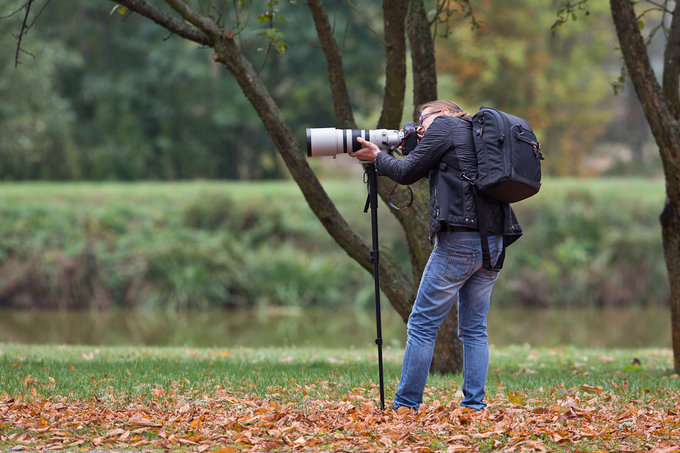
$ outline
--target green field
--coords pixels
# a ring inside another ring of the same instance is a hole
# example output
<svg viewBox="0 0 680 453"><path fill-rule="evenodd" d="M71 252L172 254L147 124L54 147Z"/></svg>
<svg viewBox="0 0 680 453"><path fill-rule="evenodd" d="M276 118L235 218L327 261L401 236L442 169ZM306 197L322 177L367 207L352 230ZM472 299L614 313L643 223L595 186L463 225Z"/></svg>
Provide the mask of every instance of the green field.
<svg viewBox="0 0 680 453"><path fill-rule="evenodd" d="M43 346L0 343L0 368L3 379L0 385L0 394L17 395L32 391L29 384L42 396L85 399L95 396L104 398L107 392L118 392L130 398L152 397L154 388L170 389L184 384L189 392L207 392L217 384L232 392L252 392L262 398L267 397L271 386L284 386L292 380L302 385L313 384L327 379L337 384L323 392L328 398L341 398L353 389L378 383L376 348L331 349L308 347L270 348L239 348L117 347L42 345ZM525 345L499 348L492 348L488 391L491 396L499 392L519 392L539 396L558 383L571 388L583 385L599 385L609 390L626 382L626 395L650 395L643 401L663 407L667 402L654 400L653 395L659 388L680 389L677 375L673 373L671 350L664 349L591 349L566 346L555 348L532 348ZM393 394L399 377L403 348L386 347L384 352L386 384ZM459 390L461 376L433 375L429 381L435 393ZM290 390L280 397L284 402L295 402L303 396Z"/></svg>

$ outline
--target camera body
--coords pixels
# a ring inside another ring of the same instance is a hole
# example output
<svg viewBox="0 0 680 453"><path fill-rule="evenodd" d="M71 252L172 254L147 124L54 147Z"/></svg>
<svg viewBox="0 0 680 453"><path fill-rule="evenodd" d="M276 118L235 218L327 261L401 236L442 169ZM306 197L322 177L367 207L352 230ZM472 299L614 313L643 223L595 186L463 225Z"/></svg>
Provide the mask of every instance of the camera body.
<svg viewBox="0 0 680 453"><path fill-rule="evenodd" d="M373 143L383 150L392 152L401 147L404 156L417 145L418 140L415 123L407 123L402 130L379 129L373 130L340 129L332 128L306 128L307 142L307 157L330 156L336 156L337 154L355 152L363 147L356 139L360 137L369 142Z"/></svg>

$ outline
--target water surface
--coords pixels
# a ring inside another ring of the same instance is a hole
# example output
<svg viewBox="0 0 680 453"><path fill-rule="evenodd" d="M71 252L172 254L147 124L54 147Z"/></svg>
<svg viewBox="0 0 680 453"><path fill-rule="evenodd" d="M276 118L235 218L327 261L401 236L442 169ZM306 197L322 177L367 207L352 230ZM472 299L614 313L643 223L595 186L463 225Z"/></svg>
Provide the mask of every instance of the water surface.
<svg viewBox="0 0 680 453"><path fill-rule="evenodd" d="M310 346L344 348L374 346L376 335L375 310L264 309L258 310L191 312L177 312L142 310L132 311L68 311L0 310L0 342L40 344L137 345L216 347ZM493 307L488 318L489 342L497 347L518 344L547 347L570 345L582 347L631 348L642 347L671 347L670 312L667 308L579 309L525 309ZM391 307L382 307L382 327L384 343L387 347L404 347L406 325Z"/></svg>

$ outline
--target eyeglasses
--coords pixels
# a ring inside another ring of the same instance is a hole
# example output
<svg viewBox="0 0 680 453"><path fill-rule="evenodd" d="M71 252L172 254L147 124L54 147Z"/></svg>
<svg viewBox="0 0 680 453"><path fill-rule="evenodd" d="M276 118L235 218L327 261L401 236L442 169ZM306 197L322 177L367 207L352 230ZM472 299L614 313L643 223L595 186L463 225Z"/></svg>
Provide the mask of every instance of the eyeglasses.
<svg viewBox="0 0 680 453"><path fill-rule="evenodd" d="M424 114L421 114L418 125L419 127L422 126L424 119L433 114L439 113L442 112L443 108L442 110L435 111Z"/></svg>

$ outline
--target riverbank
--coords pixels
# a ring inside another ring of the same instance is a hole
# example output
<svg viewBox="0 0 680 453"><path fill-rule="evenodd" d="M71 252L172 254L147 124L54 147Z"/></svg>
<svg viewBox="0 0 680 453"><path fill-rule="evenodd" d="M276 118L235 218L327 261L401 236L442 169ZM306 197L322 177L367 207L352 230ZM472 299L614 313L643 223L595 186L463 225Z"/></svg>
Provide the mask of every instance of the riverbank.
<svg viewBox="0 0 680 453"><path fill-rule="evenodd" d="M156 308L173 310L254 308L271 306L331 308L372 306L373 300L372 275L361 268L331 239L306 204L298 188L290 181L258 183L207 182L160 183L0 183L0 300L5 308L112 309ZM666 306L669 298L658 219L664 198L663 180L625 179L546 179L539 195L514 206L526 234L508 249L505 267L493 293L506 306L575 307ZM326 181L325 186L340 211L360 234L370 238L370 217L363 212L366 194L363 181ZM408 273L409 260L402 233L387 209L379 209L380 243L397 257Z"/></svg>

